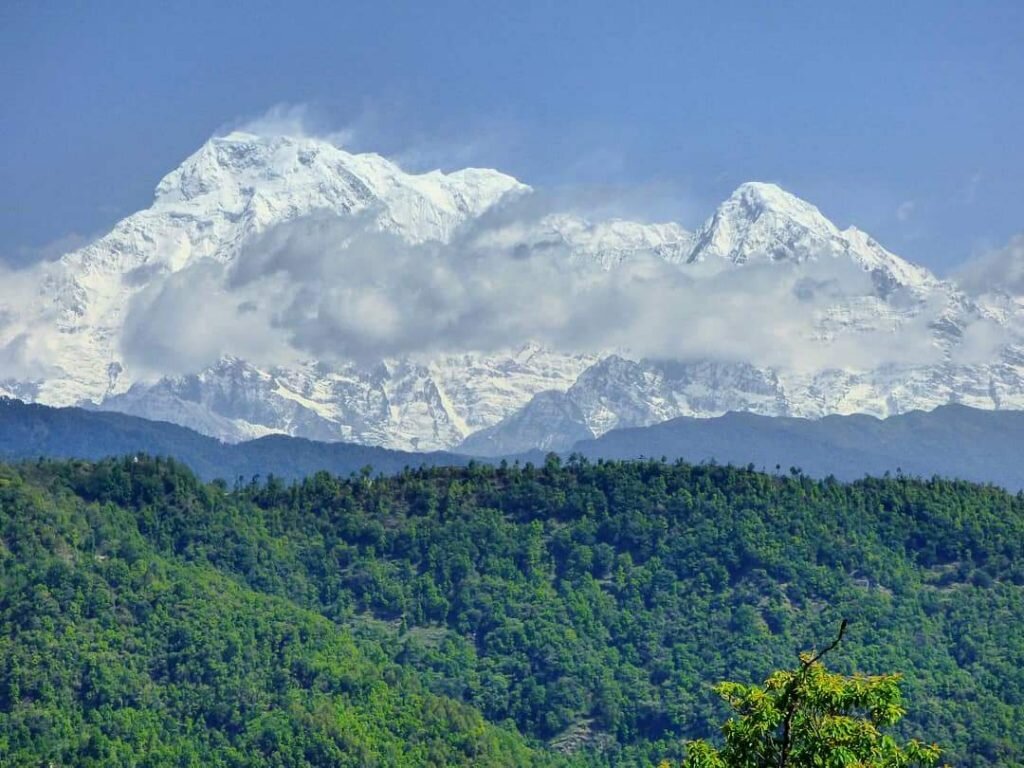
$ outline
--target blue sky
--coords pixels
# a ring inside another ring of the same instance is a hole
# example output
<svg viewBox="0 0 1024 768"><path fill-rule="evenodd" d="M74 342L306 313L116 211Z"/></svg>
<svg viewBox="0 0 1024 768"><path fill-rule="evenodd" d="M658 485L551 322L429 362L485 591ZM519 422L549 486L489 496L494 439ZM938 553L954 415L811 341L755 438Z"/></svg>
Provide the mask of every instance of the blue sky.
<svg viewBox="0 0 1024 768"><path fill-rule="evenodd" d="M314 129L352 129L354 147L396 155L412 167L496 166L536 186L593 189L638 216L675 219L694 227L737 184L752 179L775 181L815 203L840 225L858 224L898 253L944 273L973 253L1003 244L1024 225L1024 2L701 3L659 2L347 2L89 3L6 0L0 6L0 140L0 258L23 262L103 231L119 218L147 205L156 182L213 133L283 104L300 105Z"/></svg>

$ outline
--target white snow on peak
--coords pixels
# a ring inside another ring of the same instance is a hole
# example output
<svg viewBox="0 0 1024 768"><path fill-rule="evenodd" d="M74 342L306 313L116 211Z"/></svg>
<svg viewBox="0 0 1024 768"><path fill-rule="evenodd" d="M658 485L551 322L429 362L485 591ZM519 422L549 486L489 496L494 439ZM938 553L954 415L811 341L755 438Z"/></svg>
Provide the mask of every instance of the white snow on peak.
<svg viewBox="0 0 1024 768"><path fill-rule="evenodd" d="M614 426L642 425L679 415L714 415L731 409L814 416L835 412L893 413L955 397L987 407L1024 407L1024 346L982 363L960 364L953 358L971 319L981 311L952 285L897 257L855 227L841 231L814 206L773 184L750 182L739 187L695 234L674 223L643 223L619 219L597 221L564 212L470 231L479 247L558 249L576 267L610 270L631 259L654 256L701 276L690 264L701 261L716 271L762 264L848 260L870 274L875 293L839 299L818 317L811 335L823 341L925 321L925 304L942 306L941 317L927 326L947 356L945 363L895 369L802 374L706 361L661 366L614 357L609 350L570 351L542 348L526 339L513 339L505 352L441 354L430 360L384 360L370 367L309 361L259 368L247 361L228 358L206 370L144 382L122 360L121 339L132 297L162 277L207 259L229 264L253 238L279 224L313 214L359 218L364 224L414 243L449 240L459 228L510 196L528 193L531 188L498 171L481 169L413 174L378 154L355 154L320 138L260 135L238 131L209 140L157 184L153 205L122 220L103 238L39 269L38 287L0 286L0 357L27 346L43 352L45 373L17 376L0 369L0 392L59 406L83 402L177 422L232 441L273 432L415 449L453 447L472 433L518 423L516 449L554 445L572 435L599 433ZM1004 329L1020 323L1021 309L1009 306L984 310L990 323ZM977 348L985 339L967 339Z"/></svg>
<svg viewBox="0 0 1024 768"><path fill-rule="evenodd" d="M869 235L852 226L844 230L841 234L860 263L870 270L878 270L893 277L901 285L920 289L936 287L940 281L929 271L923 267L911 263L888 251Z"/></svg>
<svg viewBox="0 0 1024 768"><path fill-rule="evenodd" d="M693 241L692 234L676 223L641 223L616 218L603 221L594 222L582 217L568 214L554 214L545 218L542 223L547 230L569 248L573 261L580 263L596 263L605 269L609 269L638 254L649 254L673 263L682 262L691 249Z"/></svg>
<svg viewBox="0 0 1024 768"><path fill-rule="evenodd" d="M911 264L884 249L868 235L852 227L842 232L813 205L771 183L749 182L740 186L721 204L713 215L695 234L693 248L687 260L691 262L719 259L739 265L757 261L794 262L827 257L848 257L865 270L876 273L877 279L893 288L898 286L920 289L938 282L928 270Z"/></svg>
<svg viewBox="0 0 1024 768"><path fill-rule="evenodd" d="M188 213L197 206L205 212L248 218L258 227L320 210L342 215L356 213L374 205L380 206L380 225L416 242L447 239L456 225L468 218L477 216L511 191L526 192L529 188L508 175L488 169L465 169L448 175L437 170L422 174L408 174L391 161L375 153L353 154L323 139L285 136L262 137L240 131L211 139L157 185L155 207Z"/></svg>
<svg viewBox="0 0 1024 768"><path fill-rule="evenodd" d="M737 188L718 208L713 215L696 233L694 248L689 260L694 261L718 257L741 265L754 258L778 261L806 257L803 248L815 239L829 240L839 231L821 213L817 208L773 184L750 181Z"/></svg>
<svg viewBox="0 0 1024 768"><path fill-rule="evenodd" d="M130 371L112 381L110 366L119 362L119 338L131 298L155 277L178 271L203 259L230 263L246 243L273 226L308 215L367 216L374 227L395 234L412 243L447 240L461 224L482 214L506 195L528 192L530 188L509 176L493 170L469 169L447 174L437 171L421 174L405 173L394 163L376 154L353 154L319 138L279 136L263 137L236 131L225 136L212 138L158 183L153 205L118 222L106 236L44 268L37 313L10 329L53 328L62 334L54 345L53 362L58 375L41 384L40 399L60 405L99 400L106 395L123 391L133 382ZM0 346L8 341L0 333Z"/></svg>

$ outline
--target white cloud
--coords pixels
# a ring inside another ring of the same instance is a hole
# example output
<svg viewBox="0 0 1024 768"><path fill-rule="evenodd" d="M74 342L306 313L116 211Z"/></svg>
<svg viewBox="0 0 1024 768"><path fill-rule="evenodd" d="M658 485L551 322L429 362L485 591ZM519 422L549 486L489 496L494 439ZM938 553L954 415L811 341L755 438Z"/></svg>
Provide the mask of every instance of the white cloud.
<svg viewBox="0 0 1024 768"><path fill-rule="evenodd" d="M15 249L13 253L9 253L5 258L0 256L0 265L6 264L14 268L23 267L28 267L41 262L55 261L64 255L85 246L99 237L100 233L87 235L75 232L71 232L44 244L36 246L22 246Z"/></svg>
<svg viewBox="0 0 1024 768"><path fill-rule="evenodd" d="M976 295L999 292L1017 296L1024 296L1024 233L1014 236L1004 247L988 251L977 256L961 267L956 275L956 279L965 290Z"/></svg>
<svg viewBox="0 0 1024 768"><path fill-rule="evenodd" d="M41 280L49 264L43 262L21 269L6 268L0 263L0 380L7 379L27 381L41 378L53 372L48 361L54 359L60 339L54 322L43 328L28 327L24 321L39 300L39 292Z"/></svg>
<svg viewBox="0 0 1024 768"><path fill-rule="evenodd" d="M353 152L374 152L383 154L403 168L416 172L430 171L438 168L455 170L473 166L495 167L495 158L502 156L508 147L520 142L515 123L509 121L479 120L467 126L465 122L429 133L414 128L416 121L398 105L365 103L350 111L341 120L330 115L330 110L307 103L281 103L256 116L246 116L227 123L214 133L221 135L237 130L267 137L286 136L316 138Z"/></svg>
<svg viewBox="0 0 1024 768"><path fill-rule="evenodd" d="M911 200L908 200L901 203L896 209L895 214L898 221L905 222L909 220L913 214L916 206L915 202Z"/></svg>
<svg viewBox="0 0 1024 768"><path fill-rule="evenodd" d="M983 175L979 172L975 172L970 178L965 185L962 194L963 202L970 206L976 201L979 188L983 180Z"/></svg>
<svg viewBox="0 0 1024 768"><path fill-rule="evenodd" d="M887 362L930 362L935 354L925 317L896 331L838 332L829 341L811 340L811 332L834 307L850 297L874 300L870 276L849 262L826 259L800 264L753 264L737 268L708 263L679 267L652 255L638 254L611 271L572 265L568 248L557 239L538 235L545 208L531 197L491 211L445 244L412 245L368 226L369 219L307 218L276 227L249 245L230 267L208 261L155 282L135 300L127 316L124 350L129 364L194 372L225 354L278 363L299 357L372 363L384 357L501 350L532 340L563 350L590 351L621 349L643 356L671 359L713 358L789 368L866 367Z"/></svg>
<svg viewBox="0 0 1024 768"><path fill-rule="evenodd" d="M329 128L329 121L315 108L308 104L294 104L282 103L272 107L258 116L239 119L223 126L217 133L222 134L236 130L262 136L316 137L340 147L345 147L351 144L356 136L353 128Z"/></svg>

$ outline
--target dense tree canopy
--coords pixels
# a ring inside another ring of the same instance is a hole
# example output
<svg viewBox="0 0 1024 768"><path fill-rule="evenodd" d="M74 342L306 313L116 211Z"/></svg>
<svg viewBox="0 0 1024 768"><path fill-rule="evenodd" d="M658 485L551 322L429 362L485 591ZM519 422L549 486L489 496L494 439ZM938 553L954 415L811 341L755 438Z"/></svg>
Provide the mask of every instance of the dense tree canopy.
<svg viewBox="0 0 1024 768"><path fill-rule="evenodd" d="M841 616L851 620L847 639L829 659L837 675L901 672L908 716L892 725L893 738L940 742L946 760L958 766L1006 765L1024 761L1024 639L1010 628L1024 624L1024 496L960 482L885 477L846 484L737 468L649 462L567 463L408 470L392 477L316 475L296 485L259 477L233 487L203 483L173 461L142 458L99 462L40 462L0 468L0 755L14 755L12 764L172 765L449 764L649 765L683 759L687 739L715 739L727 710L711 686L724 678L752 686L834 631ZM754 688L719 689L735 699Z"/></svg>

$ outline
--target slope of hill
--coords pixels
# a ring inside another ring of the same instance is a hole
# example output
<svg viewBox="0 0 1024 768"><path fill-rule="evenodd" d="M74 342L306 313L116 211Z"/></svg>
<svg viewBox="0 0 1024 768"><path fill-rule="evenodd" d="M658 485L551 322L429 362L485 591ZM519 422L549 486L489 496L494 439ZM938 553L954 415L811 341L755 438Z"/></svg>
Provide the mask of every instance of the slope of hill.
<svg viewBox="0 0 1024 768"><path fill-rule="evenodd" d="M556 758L533 749L512 729L493 726L469 705L426 690L414 672L393 662L393 638L367 623L341 626L291 601L248 586L222 569L154 546L141 531L135 509L107 504L101 511L44 484L53 467L26 476L0 465L0 764L90 766L341 766L553 766ZM150 467L135 477L178 481L180 490L195 500L212 498L188 476L152 472Z"/></svg>
<svg viewBox="0 0 1024 768"><path fill-rule="evenodd" d="M565 762L557 752L570 751L579 766L647 766L680 756L685 738L712 735L723 715L708 684L723 679L754 682L832 634L842 617L851 627L829 665L844 673L902 672L909 713L899 735L938 741L951 764L971 768L1020 764L1024 757L1024 640L1012 628L1024 625L1024 497L962 482L873 479L847 484L723 467L645 462L562 465L552 457L543 467L428 468L379 479L338 479L322 473L292 487L277 481L227 489L199 483L185 468L163 459L32 463L0 469L0 752L18 764L389 765L524 765Z"/></svg>
<svg viewBox="0 0 1024 768"><path fill-rule="evenodd" d="M882 419L864 415L828 416L818 420L762 416L748 413L730 413L714 419L681 418L644 428L613 430L596 439L577 442L572 450L590 458L621 459L661 456L693 462L712 461L769 470L797 467L813 477L835 476L846 481L869 475L902 472L909 475L928 477L933 475L992 483L1015 491L1024 489L1024 412L979 410L950 404L928 412L915 411Z"/></svg>

